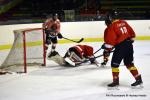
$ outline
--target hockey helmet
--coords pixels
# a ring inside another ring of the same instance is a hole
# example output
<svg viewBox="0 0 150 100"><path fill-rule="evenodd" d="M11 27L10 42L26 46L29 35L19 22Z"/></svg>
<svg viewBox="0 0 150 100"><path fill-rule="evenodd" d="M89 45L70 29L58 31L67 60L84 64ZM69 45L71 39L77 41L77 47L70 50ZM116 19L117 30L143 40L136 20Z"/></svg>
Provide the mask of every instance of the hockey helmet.
<svg viewBox="0 0 150 100"><path fill-rule="evenodd" d="M54 15L53 13L53 18L55 21L58 17L58 14L56 13Z"/></svg>
<svg viewBox="0 0 150 100"><path fill-rule="evenodd" d="M112 21L119 18L119 14L117 10L116 9L112 9L112 10L108 12L107 18L111 21Z"/></svg>

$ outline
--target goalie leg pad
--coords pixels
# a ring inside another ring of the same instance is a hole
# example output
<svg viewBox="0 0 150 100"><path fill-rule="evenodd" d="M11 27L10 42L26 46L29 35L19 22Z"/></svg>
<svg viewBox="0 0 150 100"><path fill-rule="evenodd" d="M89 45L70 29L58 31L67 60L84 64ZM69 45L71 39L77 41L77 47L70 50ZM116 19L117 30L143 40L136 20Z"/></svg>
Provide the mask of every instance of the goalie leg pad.
<svg viewBox="0 0 150 100"><path fill-rule="evenodd" d="M65 61L70 64L70 65L75 67L76 64L70 59L68 58L69 57L65 58Z"/></svg>
<svg viewBox="0 0 150 100"><path fill-rule="evenodd" d="M57 55L46 58L49 60L52 60L58 64L61 65L65 65L65 62L63 57L61 57L58 53Z"/></svg>

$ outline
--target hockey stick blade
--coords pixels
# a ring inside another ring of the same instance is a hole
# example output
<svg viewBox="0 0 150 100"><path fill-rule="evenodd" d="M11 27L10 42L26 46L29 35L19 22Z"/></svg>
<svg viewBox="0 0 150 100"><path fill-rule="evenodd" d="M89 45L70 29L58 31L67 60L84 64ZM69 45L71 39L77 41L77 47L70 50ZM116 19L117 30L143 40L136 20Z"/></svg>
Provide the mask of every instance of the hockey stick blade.
<svg viewBox="0 0 150 100"><path fill-rule="evenodd" d="M82 42L84 39L85 38L82 38L78 41L73 40L65 37L62 37L65 39L73 42L78 43Z"/></svg>
<svg viewBox="0 0 150 100"><path fill-rule="evenodd" d="M85 38L82 38L78 41L76 42L79 43L83 41L84 39Z"/></svg>

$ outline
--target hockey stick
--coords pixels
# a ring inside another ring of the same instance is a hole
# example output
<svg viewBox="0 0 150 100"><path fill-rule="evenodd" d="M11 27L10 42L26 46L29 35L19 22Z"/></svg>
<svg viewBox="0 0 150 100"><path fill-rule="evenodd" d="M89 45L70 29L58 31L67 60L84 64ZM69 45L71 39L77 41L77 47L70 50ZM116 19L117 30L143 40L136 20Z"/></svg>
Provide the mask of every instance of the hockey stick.
<svg viewBox="0 0 150 100"><path fill-rule="evenodd" d="M79 43L83 41L84 39L85 38L81 38L81 39L77 41L64 37L61 38L63 38L70 41L77 43Z"/></svg>
<svg viewBox="0 0 150 100"><path fill-rule="evenodd" d="M85 63L91 60L87 59L83 61L76 64L76 66L81 65L79 64ZM95 59L103 56L103 54L100 55L93 58L95 58ZM110 53L111 53L115 51L111 51ZM99 50L100 50L100 49L99 48ZM97 51L98 51L98 50L97 49Z"/></svg>
<svg viewBox="0 0 150 100"><path fill-rule="evenodd" d="M65 37L61 35L61 38L68 40L73 42L78 43L82 42L84 39L84 38L79 39L81 40L76 41ZM44 34L45 33L45 29L43 29ZM59 34L55 35L58 36L58 35ZM61 33L60 32L60 34L61 34Z"/></svg>
<svg viewBox="0 0 150 100"><path fill-rule="evenodd" d="M79 64L85 63L91 60L87 59L83 61L76 64L76 66L81 65ZM103 56L103 54L100 55L93 58L95 58L95 59Z"/></svg>
<svg viewBox="0 0 150 100"><path fill-rule="evenodd" d="M95 54L103 48L101 46L101 48L94 52L94 54Z"/></svg>
<svg viewBox="0 0 150 100"><path fill-rule="evenodd" d="M78 43L82 42L84 39L84 38L79 39L81 40L76 41L65 37L61 35L61 34L60 32L61 38L62 38L73 42ZM45 30L43 29L44 34L45 32ZM59 38L58 34L55 36L58 36Z"/></svg>
<svg viewBox="0 0 150 100"><path fill-rule="evenodd" d="M102 49L104 49L102 44L101 48L100 48L96 51L93 53L95 54L101 50ZM113 47L112 47L112 50L115 48ZM114 51L112 51L110 51L112 52Z"/></svg>

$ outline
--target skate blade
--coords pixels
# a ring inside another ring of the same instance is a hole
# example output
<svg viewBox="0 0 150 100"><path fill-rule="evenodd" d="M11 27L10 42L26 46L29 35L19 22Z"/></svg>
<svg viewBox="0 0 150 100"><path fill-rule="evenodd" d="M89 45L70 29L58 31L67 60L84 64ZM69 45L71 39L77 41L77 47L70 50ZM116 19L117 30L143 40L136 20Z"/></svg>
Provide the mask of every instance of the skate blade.
<svg viewBox="0 0 150 100"><path fill-rule="evenodd" d="M140 89L144 88L143 84L142 84L135 86L131 86L132 89Z"/></svg>
<svg viewBox="0 0 150 100"><path fill-rule="evenodd" d="M119 90L119 87L117 86L113 87L107 87L108 90Z"/></svg>

